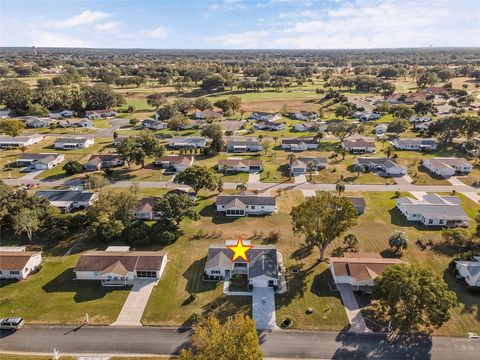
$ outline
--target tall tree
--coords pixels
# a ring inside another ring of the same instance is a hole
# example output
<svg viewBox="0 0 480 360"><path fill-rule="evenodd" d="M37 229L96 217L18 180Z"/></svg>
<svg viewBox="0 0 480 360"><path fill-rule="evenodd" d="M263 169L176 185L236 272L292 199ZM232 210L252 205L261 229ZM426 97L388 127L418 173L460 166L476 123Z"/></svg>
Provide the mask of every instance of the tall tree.
<svg viewBox="0 0 480 360"><path fill-rule="evenodd" d="M438 328L450 318L450 311L456 304L456 296L455 292L448 290L448 286L439 275L429 269L403 264L389 266L380 277L376 278L372 296L374 300L374 307L377 313L391 323L392 328L405 332L428 330L432 328Z"/></svg>
<svg viewBox="0 0 480 360"><path fill-rule="evenodd" d="M2 133L11 136L17 136L21 134L25 127L24 123L18 120L10 119L2 119L2 121L0 121L0 133Z"/></svg>
<svg viewBox="0 0 480 360"><path fill-rule="evenodd" d="M20 234L25 233L30 241L32 241L33 234L40 229L41 225L41 221L40 212L35 209L22 208L19 212L13 215L13 228L16 234Z"/></svg>
<svg viewBox="0 0 480 360"><path fill-rule="evenodd" d="M209 110L213 109L213 105L211 101L208 98L204 97L200 97L194 100L193 106L197 109L201 111Z"/></svg>
<svg viewBox="0 0 480 360"><path fill-rule="evenodd" d="M327 192L323 192L319 195L308 198L305 202L293 208L291 212L293 230L295 234L304 234L307 245L316 246L320 252L320 261L324 261L324 252L328 245L349 228L356 224L357 213L351 200L345 197L339 197Z"/></svg>
<svg viewBox="0 0 480 360"><path fill-rule="evenodd" d="M190 186L194 191L197 195L199 191L203 189L213 191L217 188L217 183L218 179L213 169L198 165L193 165L186 169L179 174L175 178L175 182L180 184L184 184Z"/></svg>
<svg viewBox="0 0 480 360"><path fill-rule="evenodd" d="M31 99L32 94L29 86L27 83L20 81L16 79L7 79L0 82L0 103L4 104L8 108L14 112L19 113L27 108L28 103Z"/></svg>
<svg viewBox="0 0 480 360"><path fill-rule="evenodd" d="M159 108L167 103L167 100L163 94L159 93L154 93L147 96L147 104L150 106L155 107L155 109L157 112Z"/></svg>
<svg viewBox="0 0 480 360"><path fill-rule="evenodd" d="M178 225L184 218L188 218L194 220L199 220L199 215L195 208L195 201L192 197L187 194L167 194L162 196L157 199L154 207L154 211L157 215L159 219L171 221Z"/></svg>
<svg viewBox="0 0 480 360"><path fill-rule="evenodd" d="M220 153L223 149L225 145L225 143L223 139L223 132L221 126L218 124L209 124L203 128L201 132L201 135L207 137L211 139L210 146L210 148L214 154L216 154Z"/></svg>
<svg viewBox="0 0 480 360"><path fill-rule="evenodd" d="M248 317L241 314L237 314L232 317L229 317L224 324L221 324L218 319L213 316L207 317L201 320L197 325L193 326L193 333L191 339L191 348L180 350L179 360L207 360L211 359L234 360L240 359L245 360L261 360L263 357L259 347L259 340L254 321Z"/></svg>

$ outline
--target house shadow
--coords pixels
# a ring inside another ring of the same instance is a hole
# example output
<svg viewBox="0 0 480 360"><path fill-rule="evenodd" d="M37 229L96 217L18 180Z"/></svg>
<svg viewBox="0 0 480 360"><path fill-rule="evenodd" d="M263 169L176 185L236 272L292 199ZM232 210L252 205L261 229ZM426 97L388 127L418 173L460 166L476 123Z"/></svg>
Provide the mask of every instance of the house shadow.
<svg viewBox="0 0 480 360"><path fill-rule="evenodd" d="M358 335L353 333L341 332L336 336L336 341L341 345L331 357L337 359L387 359L391 360L400 359L422 360L431 359L432 343L432 337L423 335L390 337L385 334L378 334Z"/></svg>
<svg viewBox="0 0 480 360"><path fill-rule="evenodd" d="M313 265L307 268L304 268L304 264L298 264L290 266L286 269L287 277L287 291L282 294L278 294L276 297L276 308L279 309L283 307L287 306L293 301L298 298L302 298L307 290L308 283L307 281L308 276L311 275L317 263L314 263Z"/></svg>
<svg viewBox="0 0 480 360"><path fill-rule="evenodd" d="M476 320L480 322L480 291L476 290L470 290L465 282L461 279L457 279L453 273L450 267L447 267L443 274L443 279L447 285L449 290L455 292L457 296L457 302L463 305L461 312L461 314L473 314Z"/></svg>
<svg viewBox="0 0 480 360"><path fill-rule="evenodd" d="M408 221L400 211L395 207L392 208L388 210L388 211L390 215L392 225L395 225L399 227L412 227L419 231L431 231L433 232L438 231L438 227L428 227L418 222L414 221Z"/></svg>
<svg viewBox="0 0 480 360"><path fill-rule="evenodd" d="M199 214L203 217L207 218L211 218L212 223L217 224L227 224L232 223L242 218L243 217L229 217L224 215L220 212L215 212L216 206L217 205L213 204L209 204L211 205L206 206L199 211Z"/></svg>
<svg viewBox="0 0 480 360"><path fill-rule="evenodd" d="M332 292L329 287L329 283L333 283L334 281L332 276L327 266L321 272L314 276L314 278L310 290L311 293L319 297L336 297L340 298L339 293L337 292Z"/></svg>
<svg viewBox="0 0 480 360"><path fill-rule="evenodd" d="M4 289L11 285L18 283L20 281L17 279L4 279L0 280L0 292L3 291L4 291Z"/></svg>
<svg viewBox="0 0 480 360"><path fill-rule="evenodd" d="M395 258L399 259L401 258L401 254L395 252L391 249L388 248L381 251L380 254L383 258Z"/></svg>
<svg viewBox="0 0 480 360"><path fill-rule="evenodd" d="M115 288L101 286L100 281L80 280L75 280L74 275L73 268L69 268L55 278L50 281L41 288L47 293L66 292L75 293L74 300L76 303L80 303L104 298L109 293L115 291ZM124 290L123 286L120 290Z"/></svg>
<svg viewBox="0 0 480 360"><path fill-rule="evenodd" d="M216 282L211 282L203 281L203 276L205 264L207 258L203 257L202 259L196 260L192 263L182 275L187 281L185 289L189 294L195 293L196 294L214 290L220 285L220 281Z"/></svg>

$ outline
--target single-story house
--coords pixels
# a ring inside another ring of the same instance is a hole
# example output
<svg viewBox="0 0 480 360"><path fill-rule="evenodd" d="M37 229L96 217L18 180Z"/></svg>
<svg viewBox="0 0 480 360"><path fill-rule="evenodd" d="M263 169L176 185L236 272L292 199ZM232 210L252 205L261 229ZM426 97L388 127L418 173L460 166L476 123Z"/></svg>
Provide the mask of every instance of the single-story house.
<svg viewBox="0 0 480 360"><path fill-rule="evenodd" d="M58 126L65 128L75 127L80 128L94 128L95 126L93 122L87 119L65 119L67 120L62 120L58 122Z"/></svg>
<svg viewBox="0 0 480 360"><path fill-rule="evenodd" d="M394 176L405 175L407 172L407 168L399 165L396 163L395 159L385 158L366 157L364 158L357 158L355 163L364 167L368 171L372 171L376 172L379 171L385 174L390 176Z"/></svg>
<svg viewBox="0 0 480 360"><path fill-rule="evenodd" d="M409 120L412 123L422 123L429 122L431 121L431 117L427 116L418 116L414 115L410 117Z"/></svg>
<svg viewBox="0 0 480 360"><path fill-rule="evenodd" d="M74 269L76 280L99 280L103 286L120 286L133 285L136 279L160 279L167 263L167 254L155 251L123 251L115 251L115 246L111 250L101 251L90 251L81 255Z"/></svg>
<svg viewBox="0 0 480 360"><path fill-rule="evenodd" d="M25 120L25 125L30 128L43 128L48 127L55 122L49 118L47 118L27 117Z"/></svg>
<svg viewBox="0 0 480 360"><path fill-rule="evenodd" d="M387 132L388 128L389 127L385 124L380 124L376 126L374 130L375 134L379 135L384 134Z"/></svg>
<svg viewBox="0 0 480 360"><path fill-rule="evenodd" d="M457 270L459 275L463 278L468 285L472 287L480 288L480 256L473 256L473 261L455 261L455 266Z"/></svg>
<svg viewBox="0 0 480 360"><path fill-rule="evenodd" d="M267 121L272 122L281 118L281 114L279 113L256 112L255 112L250 115L250 119L258 121Z"/></svg>
<svg viewBox="0 0 480 360"><path fill-rule="evenodd" d="M207 139L204 137L176 137L169 139L168 146L171 148L178 149L185 148L183 149L198 148L205 148L207 143Z"/></svg>
<svg viewBox="0 0 480 360"><path fill-rule="evenodd" d="M413 150L417 151L432 150L436 150L438 143L435 139L431 138L399 138L401 139L396 139L391 142L395 149L400 150Z"/></svg>
<svg viewBox="0 0 480 360"><path fill-rule="evenodd" d="M174 168L176 172L180 172L184 170L192 165L194 161L194 157L190 155L167 155L162 157L156 158L155 163L156 166L160 166L162 168Z"/></svg>
<svg viewBox="0 0 480 360"><path fill-rule="evenodd" d="M55 140L54 146L56 149L60 149L67 150L71 149L88 148L94 144L94 140L93 136L71 136L67 137L60 137Z"/></svg>
<svg viewBox="0 0 480 360"><path fill-rule="evenodd" d="M135 216L137 220L152 220L156 219L155 213L154 213L153 209L154 209L157 198L158 197L148 197L140 200L135 212Z"/></svg>
<svg viewBox="0 0 480 360"><path fill-rule="evenodd" d="M87 191L75 190L40 190L35 193L36 197L44 198L53 206L59 208L62 212L67 213L74 209L85 209L89 207L98 197L96 193Z"/></svg>
<svg viewBox="0 0 480 360"><path fill-rule="evenodd" d="M159 130L166 129L168 126L169 125L165 122L159 120L147 119L142 121L141 126L144 128L154 130Z"/></svg>
<svg viewBox="0 0 480 360"><path fill-rule="evenodd" d="M441 87L431 86L424 89L424 91L428 94L432 94L438 96L445 94L447 92L446 89L445 89Z"/></svg>
<svg viewBox="0 0 480 360"><path fill-rule="evenodd" d="M0 118L6 118L10 115L11 111L11 110L7 108L4 108L0 109Z"/></svg>
<svg viewBox="0 0 480 360"><path fill-rule="evenodd" d="M354 290L359 290L362 286L362 290L366 290L374 285L374 281L377 277L381 276L387 267L392 265L404 263L400 259L392 258L383 258L380 254L364 253L344 253L344 257L330 257L330 270L335 283L338 284L350 284Z"/></svg>
<svg viewBox="0 0 480 360"><path fill-rule="evenodd" d="M397 199L396 206L405 217L410 221L420 222L426 226L456 227L461 226L468 226L471 220L464 210L461 205L460 199L454 196L447 196L435 194L426 194L422 200L405 197Z"/></svg>
<svg viewBox="0 0 480 360"><path fill-rule="evenodd" d="M197 111L195 114L195 119L202 120L208 120L219 119L223 117L223 111L204 110L205 111Z"/></svg>
<svg viewBox="0 0 480 360"><path fill-rule="evenodd" d="M89 120L103 118L108 118L115 117L117 116L117 112L114 110L94 110L90 111L86 111L86 116Z"/></svg>
<svg viewBox="0 0 480 360"><path fill-rule="evenodd" d="M293 131L300 132L313 132L317 130L318 124L319 123L313 122L303 122L305 123L296 124L292 126Z"/></svg>
<svg viewBox="0 0 480 360"><path fill-rule="evenodd" d="M63 162L65 158L63 154L53 153L41 153L33 154L23 153L16 161L16 166L28 167L35 170L41 170L50 169L58 165Z"/></svg>
<svg viewBox="0 0 480 360"><path fill-rule="evenodd" d="M285 124L280 122L266 121L259 121L253 125L254 128L258 130L277 131L285 128Z"/></svg>
<svg viewBox="0 0 480 360"><path fill-rule="evenodd" d="M473 138L472 141L476 146L479 149L467 150L466 151L466 147L467 143L463 143L461 147L462 147L462 150L466 152L468 156L476 156L480 154L480 138Z"/></svg>
<svg viewBox="0 0 480 360"><path fill-rule="evenodd" d="M409 93L406 98L405 103L415 103L421 101L425 101L428 95L422 92L412 92L414 93Z"/></svg>
<svg viewBox="0 0 480 360"><path fill-rule="evenodd" d="M317 120L318 118L318 113L313 112L309 112L301 111L303 112L298 112L292 113L289 115L291 119L295 120L308 121L313 120Z"/></svg>
<svg viewBox="0 0 480 360"><path fill-rule="evenodd" d="M49 113L49 118L54 119L58 119L66 117L71 117L75 114L74 113L72 110L64 109L58 109L50 112Z"/></svg>
<svg viewBox="0 0 480 360"><path fill-rule="evenodd" d="M255 152L262 151L263 147L259 140L255 138L246 137L242 138L233 139L228 141L226 146L227 152L241 153L246 152Z"/></svg>
<svg viewBox="0 0 480 360"><path fill-rule="evenodd" d="M449 177L453 176L458 173L463 174L467 174L471 172L474 166L464 159L458 158L427 158L423 160L422 165L430 171L440 176L445 177Z"/></svg>
<svg viewBox="0 0 480 360"><path fill-rule="evenodd" d="M327 159L323 157L301 157L293 160L289 165L291 173L294 177L295 176L308 173L308 164L312 162L312 171L319 171L323 169L327 168Z"/></svg>
<svg viewBox="0 0 480 360"><path fill-rule="evenodd" d="M252 159L246 160L239 158L231 158L233 159L219 160L217 164L217 170L220 171L246 172L257 172L262 170L262 160L258 159Z"/></svg>
<svg viewBox="0 0 480 360"><path fill-rule="evenodd" d="M348 197L348 198L353 204L357 213L357 214L361 215L361 214L365 213L366 207L366 202L364 198L362 197Z"/></svg>
<svg viewBox="0 0 480 360"><path fill-rule="evenodd" d="M207 260L205 264L204 279L208 281L229 280L231 276L239 274L247 276L249 285L252 287L262 288L271 287L278 288L280 279L280 267L277 257L277 251L275 245L256 245L247 252L248 262L240 258L232 262L232 251L227 246L236 244L236 241L227 241L225 245L211 245L208 250ZM250 242L244 241L244 245L250 244Z"/></svg>
<svg viewBox="0 0 480 360"><path fill-rule="evenodd" d="M120 157L120 155L116 154L97 154L95 155L91 155L90 157L84 165L85 171L94 171L102 169L110 168L124 165L124 161Z"/></svg>
<svg viewBox="0 0 480 360"><path fill-rule="evenodd" d="M276 199L274 196L266 195L257 195L251 192L246 191L231 195L221 194L217 196L216 203L216 211L221 212L226 216L231 217L241 217L251 215L261 215L273 213L277 211L276 203Z"/></svg>
<svg viewBox="0 0 480 360"><path fill-rule="evenodd" d="M354 154L369 153L373 153L377 150L376 149L375 141L369 139L363 138L348 138L350 139L345 139L342 143L342 148Z"/></svg>
<svg viewBox="0 0 480 360"><path fill-rule="evenodd" d="M362 111L358 111L353 114L353 117L359 120L360 121L370 121L379 119L381 116L380 114L372 112Z"/></svg>
<svg viewBox="0 0 480 360"><path fill-rule="evenodd" d="M414 130L428 130L431 125L432 125L433 121L430 121L428 122L414 123Z"/></svg>
<svg viewBox="0 0 480 360"><path fill-rule="evenodd" d="M29 136L18 136L14 137L7 135L0 135L0 147L5 149L12 148L27 147L31 145L35 144L43 140L45 136L38 134L34 134Z"/></svg>
<svg viewBox="0 0 480 360"><path fill-rule="evenodd" d="M16 279L21 280L26 278L31 272L37 270L42 261L42 251L25 251L25 247L0 247L0 279Z"/></svg>
<svg viewBox="0 0 480 360"><path fill-rule="evenodd" d="M312 150L316 150L318 147L318 141L312 138L305 139L299 138L294 138L290 139L282 139L281 146L283 150L299 151Z"/></svg>

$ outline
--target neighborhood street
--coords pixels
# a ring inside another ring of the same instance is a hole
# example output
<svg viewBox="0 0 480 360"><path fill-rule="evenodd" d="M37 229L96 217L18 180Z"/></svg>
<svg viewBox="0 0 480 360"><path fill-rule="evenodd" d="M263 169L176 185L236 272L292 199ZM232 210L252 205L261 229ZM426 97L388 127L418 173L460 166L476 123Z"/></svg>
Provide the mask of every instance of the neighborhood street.
<svg viewBox="0 0 480 360"><path fill-rule="evenodd" d="M382 334L363 334L359 335L350 333L297 331L293 330L279 331L260 333L261 348L265 357L282 358L325 359L333 358L338 359L425 359L475 359L480 351L480 339L438 337L430 338L404 338L395 341L389 340ZM164 355L175 354L183 347L187 346L190 332L172 328L146 327L125 328L119 327L84 327L76 328L60 326L28 326L15 333L2 332L0 338L0 352L24 352L52 354L54 348L59 349L60 355L75 354L109 355L120 354L160 354Z"/></svg>

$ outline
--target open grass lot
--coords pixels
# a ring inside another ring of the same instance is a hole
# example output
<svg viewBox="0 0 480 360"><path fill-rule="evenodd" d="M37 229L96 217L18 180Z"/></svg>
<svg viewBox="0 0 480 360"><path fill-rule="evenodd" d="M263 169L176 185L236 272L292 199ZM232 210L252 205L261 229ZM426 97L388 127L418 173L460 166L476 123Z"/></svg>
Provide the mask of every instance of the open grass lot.
<svg viewBox="0 0 480 360"><path fill-rule="evenodd" d="M128 289L111 289L102 287L96 282L83 281L79 282L73 280L74 276L73 269L78 259L78 255L74 255L63 258L59 257L45 257L42 269L25 281L15 282L2 282L0 292L0 316L23 316L28 323L46 323L79 324L84 321L86 312L88 313L92 324L109 324L115 320L128 294Z"/></svg>

